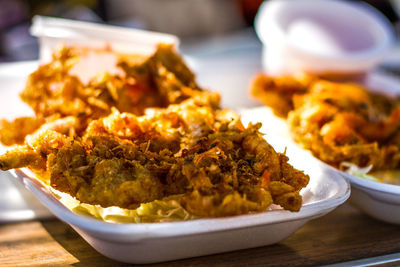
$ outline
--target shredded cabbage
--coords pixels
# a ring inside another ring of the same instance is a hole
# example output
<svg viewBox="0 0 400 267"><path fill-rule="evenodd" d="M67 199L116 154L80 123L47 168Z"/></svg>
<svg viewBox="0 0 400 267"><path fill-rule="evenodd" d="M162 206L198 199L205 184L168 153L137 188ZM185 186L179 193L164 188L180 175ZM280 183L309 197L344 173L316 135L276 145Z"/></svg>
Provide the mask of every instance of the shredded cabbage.
<svg viewBox="0 0 400 267"><path fill-rule="evenodd" d="M182 207L179 202L180 195L176 195L170 196L161 200L156 200L152 202L143 204L138 208L133 210L116 207L110 207L104 208L98 205L94 205L82 203L69 195L69 194L58 192L55 193L61 198L59 200L69 209L78 214L91 217L108 222L119 223L139 223L160 222L164 222L188 220L198 218L197 216L191 214Z"/></svg>
<svg viewBox="0 0 400 267"><path fill-rule="evenodd" d="M370 172L372 168L372 165L362 168L352 163L348 162L342 162L340 165L340 169L352 175L368 180L378 182L391 184L396 185L400 185L400 169L393 169L376 171Z"/></svg>
<svg viewBox="0 0 400 267"><path fill-rule="evenodd" d="M381 181L377 178L369 174L368 174L372 168L372 165L365 167L360 167L350 162L342 162L340 165L340 169L347 173L355 176L361 178L372 181L379 182Z"/></svg>

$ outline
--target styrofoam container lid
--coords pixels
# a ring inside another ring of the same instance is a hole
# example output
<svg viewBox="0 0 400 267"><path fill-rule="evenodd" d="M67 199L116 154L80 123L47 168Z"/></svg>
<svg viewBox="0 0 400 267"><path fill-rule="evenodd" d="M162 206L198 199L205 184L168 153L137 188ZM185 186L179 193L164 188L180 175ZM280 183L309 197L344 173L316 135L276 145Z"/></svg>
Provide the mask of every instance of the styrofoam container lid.
<svg viewBox="0 0 400 267"><path fill-rule="evenodd" d="M304 71L314 73L358 73L367 71L380 62L392 46L394 42L394 35L392 27L385 17L374 8L366 4L352 3L336 0L304 0L300 1L280 0L272 0L265 3L261 6L255 22L257 34L266 47L264 62L267 68L277 68L282 72L291 72Z"/></svg>
<svg viewBox="0 0 400 267"><path fill-rule="evenodd" d="M35 16L30 30L32 35L39 38L40 46L40 62L50 61L53 48L63 42L66 45L72 45L97 48L110 48L115 51L123 53L139 53L144 55L153 53L158 43L162 43L171 44L177 47L179 43L178 37L168 34L141 30L101 24L57 18L39 16Z"/></svg>

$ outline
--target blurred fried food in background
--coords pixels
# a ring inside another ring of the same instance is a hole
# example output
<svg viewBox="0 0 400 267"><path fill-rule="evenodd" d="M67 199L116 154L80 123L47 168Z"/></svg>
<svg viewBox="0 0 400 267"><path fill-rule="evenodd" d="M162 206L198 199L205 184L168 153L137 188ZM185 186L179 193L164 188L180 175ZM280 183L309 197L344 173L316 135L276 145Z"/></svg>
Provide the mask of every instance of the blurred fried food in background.
<svg viewBox="0 0 400 267"><path fill-rule="evenodd" d="M373 165L373 170L400 168L400 99L390 98L383 95L370 92L360 85L349 83L340 83L323 80L313 76L305 75L278 77L272 77L261 74L255 77L251 90L252 95L274 110L277 115L286 118L290 126L294 139L308 149L317 157L331 165L339 168L342 162L350 162L362 167Z"/></svg>

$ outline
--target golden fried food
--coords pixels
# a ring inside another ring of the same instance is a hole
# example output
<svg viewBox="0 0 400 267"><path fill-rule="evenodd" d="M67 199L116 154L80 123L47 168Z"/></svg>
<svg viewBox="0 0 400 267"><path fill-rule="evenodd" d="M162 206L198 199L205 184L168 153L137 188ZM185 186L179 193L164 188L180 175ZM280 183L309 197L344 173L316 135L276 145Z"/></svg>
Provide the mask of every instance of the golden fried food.
<svg viewBox="0 0 400 267"><path fill-rule="evenodd" d="M6 154L0 156L0 169L5 170L13 168L29 167L40 174L56 190L69 194L84 203L95 204L105 207L118 206L123 208L134 209L145 203L180 194L180 204L192 214L200 216L225 216L264 211L273 203L280 205L286 210L298 211L302 204L300 190L308 184L309 177L288 164L288 159L284 154L276 153L258 131L260 124L243 126L237 114L219 107L220 95L202 89L195 83L194 75L170 46L161 45L153 55L138 63L132 63L125 57L121 57L118 64L123 74L104 74L89 81L87 86L67 71L77 53L66 48L56 52L52 62L39 68L30 78L22 97L34 110L38 118L43 118L44 123L33 132L26 136L23 144L10 149Z"/></svg>
<svg viewBox="0 0 400 267"><path fill-rule="evenodd" d="M219 105L219 96L214 93L202 90L194 81L194 75L186 66L180 57L174 52L172 46L161 45L155 54L150 57L141 60L136 59L132 65L130 56L118 55L118 65L121 69L122 74L100 73L91 79L87 84L83 84L80 79L71 73L71 69L87 51L83 49L62 47L53 54L53 60L49 63L41 66L29 76L25 89L21 94L21 99L33 109L37 119L43 122L46 118L56 116L60 117L73 116L80 120L79 128L75 129L79 134L85 129L90 121L108 115L113 107L122 112L128 112L139 115L143 114L145 109L149 107L166 107L172 103L178 103L190 97L196 96L201 99L205 95L212 94L214 98L206 97L214 107ZM0 125L1 138L10 140L7 145L11 144L13 139L18 140L20 144L24 137L24 133L18 133L14 131L14 137L11 130L7 133L8 137L4 137L7 126L12 127L11 123L4 124L4 126ZM26 127L27 134L33 132ZM20 122L16 120L15 125L20 126Z"/></svg>
<svg viewBox="0 0 400 267"><path fill-rule="evenodd" d="M271 77L260 75L254 79L251 93L255 96L266 105L271 107L277 116L286 117L290 111L294 109L293 96L297 94L303 94L306 92L309 85L313 80L312 76L303 75L299 75L294 77L289 76L275 77Z"/></svg>
<svg viewBox="0 0 400 267"><path fill-rule="evenodd" d="M9 121L4 119L0 120L0 127L1 131L0 138L0 142L5 145L9 146L15 144L21 144L24 142L26 135L33 133L36 130L44 123L44 120L40 118L28 117L21 117L11 121Z"/></svg>
<svg viewBox="0 0 400 267"><path fill-rule="evenodd" d="M391 169L400 167L400 99L393 99L367 91L367 89L359 85L347 83L339 83L322 80L312 77L307 78L287 77L274 78L259 74L255 79L252 90L254 96L273 108L276 114L286 117L295 140L300 143L320 159L336 167L340 167L341 162L350 162L362 167L372 165L374 170L385 169ZM269 99L271 93L282 102L272 103L274 99ZM291 87L286 85L291 83Z"/></svg>

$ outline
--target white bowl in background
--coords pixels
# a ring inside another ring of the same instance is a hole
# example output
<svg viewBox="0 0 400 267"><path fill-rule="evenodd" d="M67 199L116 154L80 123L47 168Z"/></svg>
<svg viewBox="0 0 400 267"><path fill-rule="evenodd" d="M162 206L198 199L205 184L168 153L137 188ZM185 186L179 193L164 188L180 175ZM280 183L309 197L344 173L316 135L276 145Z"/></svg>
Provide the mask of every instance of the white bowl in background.
<svg viewBox="0 0 400 267"><path fill-rule="evenodd" d="M317 74L358 74L366 72L378 64L393 45L394 41L394 35L392 27L385 17L375 9L367 4L346 2L335 0L304 0L300 1L280 0L274 0L263 3L260 8L255 21L256 32L264 45L263 58L264 67L267 72L274 75L307 72Z"/></svg>
<svg viewBox="0 0 400 267"><path fill-rule="evenodd" d="M157 44L162 43L174 45L178 49L179 41L178 37L173 35L130 28L106 25L102 24L58 18L41 16L34 16L30 30L33 36L38 37L40 46L39 57L40 63L46 63L50 61L55 47L61 44L72 46L79 46L95 48L110 48L114 51L125 53L131 53L147 55L151 54L155 51Z"/></svg>
<svg viewBox="0 0 400 267"><path fill-rule="evenodd" d="M381 183L360 178L337 170L339 172L350 181L352 188L352 193L350 198L350 202L364 212L372 217L389 223L400 224L400 186Z"/></svg>

